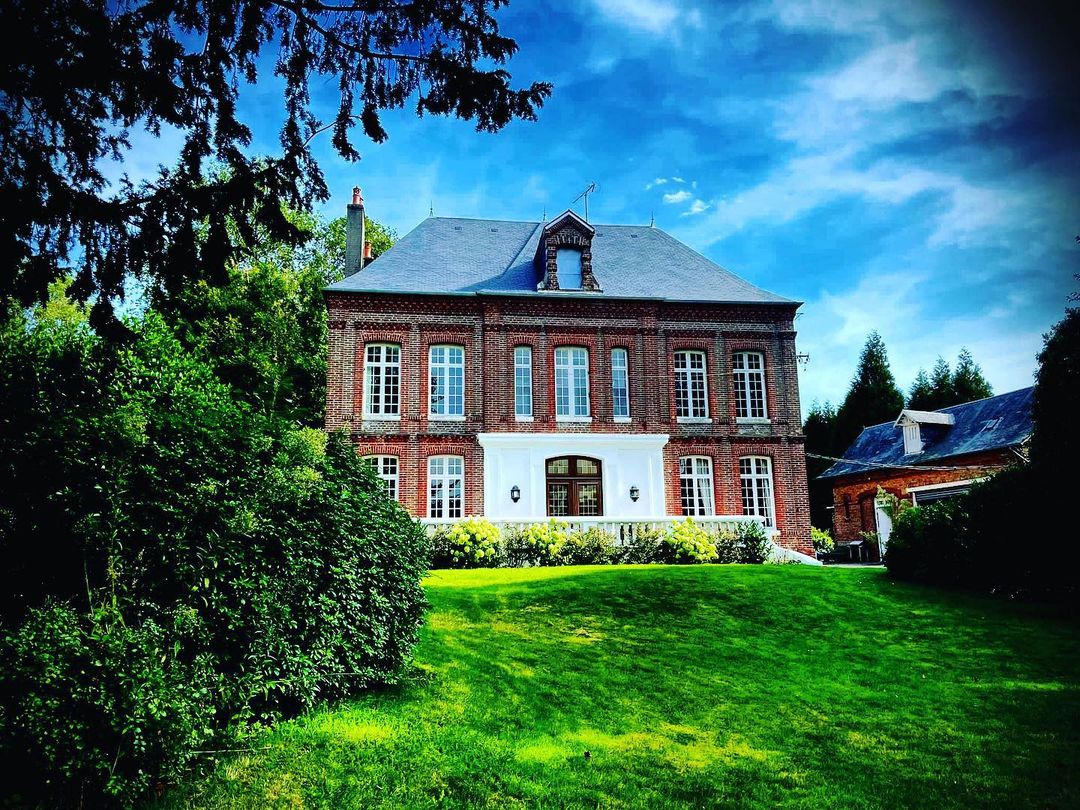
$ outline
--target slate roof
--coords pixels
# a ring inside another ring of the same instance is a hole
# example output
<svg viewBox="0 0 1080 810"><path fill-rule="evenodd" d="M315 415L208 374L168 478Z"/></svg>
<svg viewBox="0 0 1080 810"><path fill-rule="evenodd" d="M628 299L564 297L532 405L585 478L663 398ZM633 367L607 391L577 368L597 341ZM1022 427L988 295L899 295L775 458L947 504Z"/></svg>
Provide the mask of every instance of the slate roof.
<svg viewBox="0 0 1080 810"><path fill-rule="evenodd" d="M1031 412L1034 388L1029 387L1015 391L942 409L938 412L952 414L956 423L951 426L923 426L922 433L925 443L923 453L905 456L902 429L892 421L866 428L843 455L844 461L836 463L818 477L824 479L859 473L874 472L880 464L923 465L938 463L953 457L979 452L1018 446L1030 437L1033 427ZM871 466L856 462L874 462Z"/></svg>
<svg viewBox="0 0 1080 810"><path fill-rule="evenodd" d="M602 289L601 293L576 291L538 292L536 287L542 276L534 261L544 223L438 217L429 217L364 269L327 287L328 291L469 295L497 295L570 296L726 303L799 303L751 285L655 227L593 224L596 232L592 242L592 269Z"/></svg>

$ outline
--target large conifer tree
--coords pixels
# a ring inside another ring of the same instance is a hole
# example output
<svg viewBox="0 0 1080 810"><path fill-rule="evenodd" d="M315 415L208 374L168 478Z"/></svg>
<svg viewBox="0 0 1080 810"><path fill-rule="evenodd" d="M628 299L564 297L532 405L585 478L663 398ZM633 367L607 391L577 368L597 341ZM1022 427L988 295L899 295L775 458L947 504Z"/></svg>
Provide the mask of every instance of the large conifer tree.
<svg viewBox="0 0 1080 810"><path fill-rule="evenodd" d="M904 406L904 397L897 386L889 365L885 344L880 335L875 331L869 335L849 390L836 415L835 424L835 437L838 447L846 448L859 434L864 427L895 419Z"/></svg>
<svg viewBox="0 0 1080 810"><path fill-rule="evenodd" d="M993 392L989 383L983 376L980 367L974 360L969 350L965 346L960 352L951 382L953 401L947 404L958 404L992 396Z"/></svg>
<svg viewBox="0 0 1080 810"><path fill-rule="evenodd" d="M934 390L929 377L924 369L920 368L910 389L907 403L907 407L916 410L932 410L931 403L933 402Z"/></svg>

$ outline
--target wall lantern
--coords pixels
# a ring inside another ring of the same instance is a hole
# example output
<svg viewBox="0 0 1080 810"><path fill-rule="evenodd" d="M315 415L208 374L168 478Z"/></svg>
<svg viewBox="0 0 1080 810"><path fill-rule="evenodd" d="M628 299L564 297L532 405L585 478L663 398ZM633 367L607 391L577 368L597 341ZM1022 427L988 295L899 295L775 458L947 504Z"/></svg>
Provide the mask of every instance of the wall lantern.
<svg viewBox="0 0 1080 810"><path fill-rule="evenodd" d="M511 488L510 495L511 499L515 504L520 500L521 494L520 488L516 484Z"/></svg>
<svg viewBox="0 0 1080 810"><path fill-rule="evenodd" d="M640 490L636 485L632 485L629 491L630 497L633 502L637 502L640 496Z"/></svg>

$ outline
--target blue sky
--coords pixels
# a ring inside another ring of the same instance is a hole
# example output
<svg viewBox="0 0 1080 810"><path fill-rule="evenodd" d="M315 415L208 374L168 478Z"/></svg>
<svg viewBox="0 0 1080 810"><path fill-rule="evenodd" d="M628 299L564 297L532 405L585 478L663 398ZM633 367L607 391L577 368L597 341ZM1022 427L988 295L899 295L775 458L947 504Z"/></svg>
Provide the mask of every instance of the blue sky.
<svg viewBox="0 0 1080 810"><path fill-rule="evenodd" d="M504 33L518 40L521 51L508 65L518 85L541 79L554 82L554 93L535 123L516 122L499 134L478 134L468 122L393 112L383 118L391 138L381 146L361 140L362 162L349 165L336 156L326 137L315 148L334 194L322 213L340 216L354 184L362 185L369 215L405 233L427 216L430 204L438 215L534 220L563 211L591 180L600 186L589 202L594 222L656 224L725 267L767 289L806 302L796 323L799 349L811 357L801 372L802 403L843 398L868 331L882 332L899 385L906 390L919 367L930 368L939 354L951 361L966 344L997 392L1030 385L1042 333L1061 316L1080 261L1074 238L1080 230L1080 147L1073 54L1030 4L1018 12L991 12L988 3L761 1L736 3L615 0L517 1L498 15ZM241 111L256 124L256 150L275 152L281 112L279 88L268 71L242 97ZM329 114L336 103L334 83L313 87L314 98Z"/></svg>

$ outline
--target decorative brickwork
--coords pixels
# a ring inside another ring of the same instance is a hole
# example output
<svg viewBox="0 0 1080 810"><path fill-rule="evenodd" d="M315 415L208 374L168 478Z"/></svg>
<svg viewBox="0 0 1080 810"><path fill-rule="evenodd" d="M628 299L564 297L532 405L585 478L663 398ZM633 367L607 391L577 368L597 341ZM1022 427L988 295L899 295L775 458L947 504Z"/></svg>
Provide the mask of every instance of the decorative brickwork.
<svg viewBox="0 0 1080 810"><path fill-rule="evenodd" d="M571 213L567 212L546 226L538 250L537 258L544 272L538 289L546 291L556 291L562 289L558 276L557 253L560 248L572 248L581 252L581 269L582 273L581 290L600 293L601 288L592 270L592 240L595 232L590 226Z"/></svg>
<svg viewBox="0 0 1080 810"><path fill-rule="evenodd" d="M483 451L475 436L482 432L546 433L669 434L670 440L664 451L665 497L668 514L680 514L678 458L686 454L712 457L717 514L742 514L738 459L751 454L772 459L776 521L782 545L809 552L809 513L792 322L796 305L673 304L577 297L413 296L401 294L328 293L329 335L327 429L347 431L362 455L387 454L399 457L399 490L402 503L413 515L427 515L427 457L442 454L461 455L465 462L465 513L484 513ZM375 341L401 345L401 412L398 420L363 420L365 345ZM437 421L428 418L428 355L430 346L442 343L465 347L465 412L463 421ZM588 348L591 422L564 422L555 420L554 352L559 345ZM730 353L744 348L764 354L769 422L755 425L751 434L734 419ZM706 352L709 420L685 424L674 417L673 353L683 347ZM515 418L513 349L523 345L532 347L533 421ZM614 420L612 400L610 356L612 348L627 349L630 402L630 420Z"/></svg>

